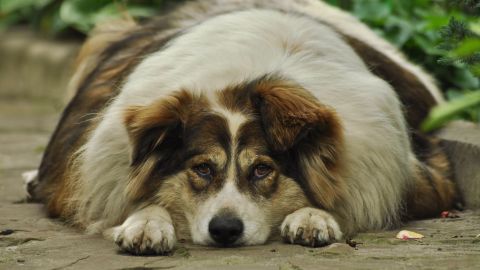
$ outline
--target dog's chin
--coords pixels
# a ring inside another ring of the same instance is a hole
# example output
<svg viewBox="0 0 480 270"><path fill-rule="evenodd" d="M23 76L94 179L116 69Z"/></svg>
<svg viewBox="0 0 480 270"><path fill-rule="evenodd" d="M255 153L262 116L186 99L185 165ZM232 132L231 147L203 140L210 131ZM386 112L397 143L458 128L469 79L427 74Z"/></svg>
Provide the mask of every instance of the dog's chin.
<svg viewBox="0 0 480 270"><path fill-rule="evenodd" d="M269 239L268 235L267 237L255 238L250 239L246 239L242 238L237 241L233 243L224 244L218 243L211 239L210 238L205 240L193 240L193 243L197 245L212 247L219 248L235 248L247 246L264 245Z"/></svg>
<svg viewBox="0 0 480 270"><path fill-rule="evenodd" d="M211 241L207 243L198 244L201 245L216 248L237 248L249 246L260 245L265 244L266 241L261 242L259 241L251 242L247 242L243 240L241 241L236 241L235 243L223 244L212 241Z"/></svg>
<svg viewBox="0 0 480 270"><path fill-rule="evenodd" d="M194 243L192 244L194 244L202 246L214 247L219 248L231 248L244 246L248 245L245 241L241 239L232 243L224 244L215 242L215 241L209 238L208 239L204 239L200 240L199 239L191 241Z"/></svg>
<svg viewBox="0 0 480 270"><path fill-rule="evenodd" d="M226 244L214 243L208 245L214 247L219 248L237 248L239 247L246 246L244 242L240 241L242 242L236 242L232 244Z"/></svg>

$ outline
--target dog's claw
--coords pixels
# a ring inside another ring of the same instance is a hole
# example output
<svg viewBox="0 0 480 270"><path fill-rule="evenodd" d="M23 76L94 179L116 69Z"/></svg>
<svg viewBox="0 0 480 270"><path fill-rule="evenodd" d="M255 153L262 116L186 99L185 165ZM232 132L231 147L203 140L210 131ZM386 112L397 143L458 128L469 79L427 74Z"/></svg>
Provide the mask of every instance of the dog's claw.
<svg viewBox="0 0 480 270"><path fill-rule="evenodd" d="M136 255L153 254L165 254L172 250L175 243L175 237L174 230L172 225L163 221L151 220L147 222L144 220L140 220L124 224L115 228L114 227L115 242L121 249Z"/></svg>
<svg viewBox="0 0 480 270"><path fill-rule="evenodd" d="M299 241L302 240L304 232L304 228L300 227L299 229L298 227L295 237L295 241Z"/></svg>

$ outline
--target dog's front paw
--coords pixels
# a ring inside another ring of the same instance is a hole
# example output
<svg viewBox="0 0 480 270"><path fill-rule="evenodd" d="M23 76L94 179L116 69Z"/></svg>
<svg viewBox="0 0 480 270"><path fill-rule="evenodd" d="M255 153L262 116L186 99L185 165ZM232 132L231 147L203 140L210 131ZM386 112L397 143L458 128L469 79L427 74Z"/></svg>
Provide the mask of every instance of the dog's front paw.
<svg viewBox="0 0 480 270"><path fill-rule="evenodd" d="M162 255L167 254L172 250L176 242L176 239L173 225L170 222L159 219L131 219L129 218L120 226L113 228L113 238L116 244L123 250L133 254L139 255L158 254Z"/></svg>
<svg viewBox="0 0 480 270"><path fill-rule="evenodd" d="M284 240L290 243L315 247L324 246L341 239L342 237L342 233L337 222L335 220L330 214L322 210L313 208L306 207L298 210L287 216L284 220L281 226L281 234Z"/></svg>

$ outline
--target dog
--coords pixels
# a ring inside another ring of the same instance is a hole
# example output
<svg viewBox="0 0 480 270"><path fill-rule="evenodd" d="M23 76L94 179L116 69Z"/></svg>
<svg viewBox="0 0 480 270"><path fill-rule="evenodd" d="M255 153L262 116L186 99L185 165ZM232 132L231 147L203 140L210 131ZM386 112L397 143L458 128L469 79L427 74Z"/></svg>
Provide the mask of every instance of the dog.
<svg viewBox="0 0 480 270"><path fill-rule="evenodd" d="M432 217L453 207L459 199L446 156L439 141L420 131L419 126L432 107L444 101L430 75L408 61L393 47L349 14L317 0L197 0L179 4L169 12L141 24L125 20L99 26L81 50L76 70L69 87L74 95L64 112L44 154L36 180L28 183L28 192L32 199L44 202L48 213L90 233L101 233L116 242L120 248L133 254L167 254L174 249L178 238L198 244L225 247L262 244L279 236L288 243L317 247L326 245L363 231L391 228L408 219Z"/></svg>

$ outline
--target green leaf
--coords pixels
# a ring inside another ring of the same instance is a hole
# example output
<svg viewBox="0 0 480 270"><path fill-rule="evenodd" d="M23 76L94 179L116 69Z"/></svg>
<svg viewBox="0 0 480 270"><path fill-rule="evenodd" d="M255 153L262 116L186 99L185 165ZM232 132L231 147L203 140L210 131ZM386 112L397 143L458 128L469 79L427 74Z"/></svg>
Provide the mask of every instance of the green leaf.
<svg viewBox="0 0 480 270"><path fill-rule="evenodd" d="M68 29L69 25L64 21L60 17L60 12L59 8L61 3L57 3L42 10L42 13L38 20L35 21L34 25L36 29L43 33L48 35L48 36L52 37Z"/></svg>
<svg viewBox="0 0 480 270"><path fill-rule="evenodd" d="M446 91L446 96L450 101L460 98L464 96L464 93L461 92L457 90L451 90L453 89Z"/></svg>
<svg viewBox="0 0 480 270"><path fill-rule="evenodd" d="M392 12L392 6L391 1L369 0L361 0L357 1L354 1L353 12L358 18L372 22L379 23L383 23L389 16Z"/></svg>
<svg viewBox="0 0 480 270"><path fill-rule="evenodd" d="M449 20L450 20L449 16L441 15L433 15L431 16L425 17L425 19L427 23L426 28L429 29L433 29L437 30L448 24Z"/></svg>
<svg viewBox="0 0 480 270"><path fill-rule="evenodd" d="M442 55L445 53L442 49L441 51L436 45L435 47L435 42L432 40L423 35L417 34L413 36L413 40L417 46L418 47L420 48L425 52L430 55Z"/></svg>
<svg viewBox="0 0 480 270"><path fill-rule="evenodd" d="M480 52L480 39L476 38L470 38L461 42L457 48L452 52L452 56L455 57L466 57L472 55L472 54Z"/></svg>
<svg viewBox="0 0 480 270"><path fill-rule="evenodd" d="M432 109L427 118L421 125L422 130L427 132L436 129L440 127L457 115L468 110L468 109L473 107L480 106L480 89L476 91L466 94L462 97L458 98L454 100L438 106Z"/></svg>
<svg viewBox="0 0 480 270"><path fill-rule="evenodd" d="M0 13L2 13L6 14L27 8L40 8L45 6L50 3L51 3L55 0L1 0L0 3Z"/></svg>
<svg viewBox="0 0 480 270"><path fill-rule="evenodd" d="M65 22L72 25L77 29L82 32L86 33L93 27L95 23L94 18L96 12L97 12L107 5L112 3L110 0L70 0L68 1L64 1L60 8L60 18Z"/></svg>
<svg viewBox="0 0 480 270"><path fill-rule="evenodd" d="M410 39L414 32L414 26L408 21L395 16L391 16L386 19L384 27L387 34L389 40L394 43L397 47L401 47Z"/></svg>
<svg viewBox="0 0 480 270"><path fill-rule="evenodd" d="M480 77L480 63L478 64L473 65L470 69L475 76Z"/></svg>
<svg viewBox="0 0 480 270"><path fill-rule="evenodd" d="M480 82L478 78L463 64L459 63L455 63L456 68L453 73L449 79L454 80L455 83L457 88L462 89L475 89L480 87Z"/></svg>
<svg viewBox="0 0 480 270"><path fill-rule="evenodd" d="M479 19L475 22L470 23L470 27L471 31L475 33L475 34L480 36L480 19Z"/></svg>
<svg viewBox="0 0 480 270"><path fill-rule="evenodd" d="M135 18L144 17L148 17L152 16L156 13L157 9L153 7L144 6L138 5L124 5L117 3L112 3L107 5L101 9L92 16L92 22L95 24L107 20L114 18L118 18L126 16L130 16Z"/></svg>
<svg viewBox="0 0 480 270"><path fill-rule="evenodd" d="M153 2L149 4L129 4L125 1L95 0L68 0L62 4L60 11L60 16L62 20L71 25L80 31L86 33L92 29L96 23L120 17L129 16L136 18L141 17L149 17L154 15L158 10L157 3Z"/></svg>

